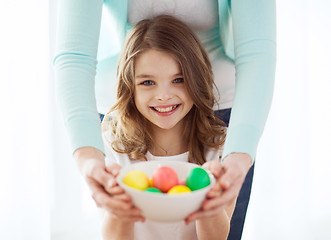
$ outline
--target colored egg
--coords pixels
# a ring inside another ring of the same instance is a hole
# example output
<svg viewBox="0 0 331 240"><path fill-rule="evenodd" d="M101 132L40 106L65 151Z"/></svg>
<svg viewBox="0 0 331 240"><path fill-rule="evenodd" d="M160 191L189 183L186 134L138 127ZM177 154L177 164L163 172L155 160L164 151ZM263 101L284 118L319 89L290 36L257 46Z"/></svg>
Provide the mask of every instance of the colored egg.
<svg viewBox="0 0 331 240"><path fill-rule="evenodd" d="M154 193L162 193L162 191L158 189L153 187L150 187L146 189L143 191Z"/></svg>
<svg viewBox="0 0 331 240"><path fill-rule="evenodd" d="M173 187L166 193L169 194L176 194L187 193L191 192L190 188L186 187L188 186L181 185L177 185Z"/></svg>
<svg viewBox="0 0 331 240"><path fill-rule="evenodd" d="M153 180L151 179L149 179L149 186L152 187L153 187Z"/></svg>
<svg viewBox="0 0 331 240"><path fill-rule="evenodd" d="M144 190L149 187L149 180L147 176L143 171L139 170L133 170L129 172L128 172L124 178L122 182L129 186L140 190Z"/></svg>
<svg viewBox="0 0 331 240"><path fill-rule="evenodd" d="M163 192L167 192L174 186L178 184L178 177L176 172L171 168L166 166L163 166L158 168L154 171L152 176L153 186L159 189Z"/></svg>
<svg viewBox="0 0 331 240"><path fill-rule="evenodd" d="M195 168L191 170L187 176L186 180L186 184L192 191L200 189L205 187L209 185L210 183L210 179L208 173L202 168Z"/></svg>

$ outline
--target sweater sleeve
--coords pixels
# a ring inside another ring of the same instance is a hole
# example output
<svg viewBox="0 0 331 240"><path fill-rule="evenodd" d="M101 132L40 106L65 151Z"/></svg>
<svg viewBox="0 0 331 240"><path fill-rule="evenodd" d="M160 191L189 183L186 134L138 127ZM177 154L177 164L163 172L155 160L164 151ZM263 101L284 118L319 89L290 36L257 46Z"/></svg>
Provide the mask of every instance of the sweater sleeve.
<svg viewBox="0 0 331 240"><path fill-rule="evenodd" d="M265 125L272 100L275 74L276 58L276 23L275 0L253 0L249 1L243 0L232 0L230 9L232 17L232 21L234 52L234 58L236 70L236 88L234 101L228 130L228 134L224 149L224 157L233 152L248 153L254 162L257 147Z"/></svg>
<svg viewBox="0 0 331 240"><path fill-rule="evenodd" d="M56 94L72 146L73 150L86 146L92 146L104 152L103 143L101 135L100 120L97 112L95 96L95 88L94 84L96 71L97 55L103 0L59 0L57 31L56 47L54 59Z"/></svg>

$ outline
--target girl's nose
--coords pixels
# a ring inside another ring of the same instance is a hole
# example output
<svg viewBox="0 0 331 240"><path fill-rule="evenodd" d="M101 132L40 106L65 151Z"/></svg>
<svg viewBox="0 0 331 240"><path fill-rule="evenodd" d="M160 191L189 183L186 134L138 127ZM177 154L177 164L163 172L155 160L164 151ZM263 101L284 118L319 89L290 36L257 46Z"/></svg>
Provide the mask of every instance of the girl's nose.
<svg viewBox="0 0 331 240"><path fill-rule="evenodd" d="M166 101L172 98L173 97L173 93L170 87L166 86L160 86L157 91L157 93L156 98L161 101Z"/></svg>

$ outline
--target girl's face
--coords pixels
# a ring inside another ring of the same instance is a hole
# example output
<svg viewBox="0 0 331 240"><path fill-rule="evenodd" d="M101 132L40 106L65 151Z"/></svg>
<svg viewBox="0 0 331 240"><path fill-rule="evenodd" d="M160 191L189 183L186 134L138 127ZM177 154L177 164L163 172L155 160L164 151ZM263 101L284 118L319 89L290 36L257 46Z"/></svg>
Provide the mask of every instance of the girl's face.
<svg viewBox="0 0 331 240"><path fill-rule="evenodd" d="M181 68L177 61L168 53L152 49L148 49L138 56L135 62L135 74L134 78L135 84L135 103L138 110L145 118L158 127L162 129L171 129L178 125L191 109L193 105L193 101L186 90Z"/></svg>

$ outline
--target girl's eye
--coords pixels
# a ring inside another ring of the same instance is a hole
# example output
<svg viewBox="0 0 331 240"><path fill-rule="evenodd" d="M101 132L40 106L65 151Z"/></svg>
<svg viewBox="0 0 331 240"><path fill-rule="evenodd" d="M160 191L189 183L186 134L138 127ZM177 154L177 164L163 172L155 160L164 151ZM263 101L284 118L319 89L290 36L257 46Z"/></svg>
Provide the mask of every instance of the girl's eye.
<svg viewBox="0 0 331 240"><path fill-rule="evenodd" d="M139 84L149 86L150 85L154 85L154 82L150 80L147 80L142 82Z"/></svg>
<svg viewBox="0 0 331 240"><path fill-rule="evenodd" d="M177 78L172 82L177 83L183 83L184 81L184 79L182 78Z"/></svg>

